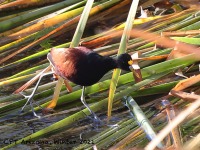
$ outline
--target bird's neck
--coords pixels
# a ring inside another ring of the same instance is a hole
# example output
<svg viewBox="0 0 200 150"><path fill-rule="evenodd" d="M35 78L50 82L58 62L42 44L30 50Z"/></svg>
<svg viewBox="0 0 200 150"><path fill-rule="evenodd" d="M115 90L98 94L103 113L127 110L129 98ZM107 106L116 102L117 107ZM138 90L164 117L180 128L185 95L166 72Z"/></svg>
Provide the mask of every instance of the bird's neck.
<svg viewBox="0 0 200 150"><path fill-rule="evenodd" d="M118 68L117 61L114 59L110 57L105 57L105 62L104 60L105 66L104 64L105 70L106 68L108 72L109 71L113 69Z"/></svg>

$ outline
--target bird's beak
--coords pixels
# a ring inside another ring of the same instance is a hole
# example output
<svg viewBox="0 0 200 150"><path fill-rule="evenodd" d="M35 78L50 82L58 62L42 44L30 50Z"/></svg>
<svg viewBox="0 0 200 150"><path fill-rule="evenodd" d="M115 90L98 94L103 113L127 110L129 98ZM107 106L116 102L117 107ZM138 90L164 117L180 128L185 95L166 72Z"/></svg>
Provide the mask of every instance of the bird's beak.
<svg viewBox="0 0 200 150"><path fill-rule="evenodd" d="M129 62L128 60L128 64L131 66L129 67L132 71L132 69L140 69L140 68L137 61L130 60Z"/></svg>
<svg viewBox="0 0 200 150"><path fill-rule="evenodd" d="M134 70L133 65L134 67L134 62L135 61L132 60L128 61L129 66L130 64L129 68L134 74Z"/></svg>
<svg viewBox="0 0 200 150"><path fill-rule="evenodd" d="M137 60L135 63L133 60L129 60L131 61L128 61L128 64L131 66L129 67L130 69L133 73L133 75L137 84L139 82L142 81L142 77L139 65L138 66Z"/></svg>
<svg viewBox="0 0 200 150"><path fill-rule="evenodd" d="M128 63L131 67L133 63L133 60L129 60L131 61L128 61Z"/></svg>

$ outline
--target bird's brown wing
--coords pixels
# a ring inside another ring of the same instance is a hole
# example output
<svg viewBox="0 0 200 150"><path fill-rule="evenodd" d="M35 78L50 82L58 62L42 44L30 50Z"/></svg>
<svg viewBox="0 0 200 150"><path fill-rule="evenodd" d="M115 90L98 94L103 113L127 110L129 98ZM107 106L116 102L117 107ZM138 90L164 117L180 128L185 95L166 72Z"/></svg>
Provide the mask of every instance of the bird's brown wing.
<svg viewBox="0 0 200 150"><path fill-rule="evenodd" d="M78 46L80 47L74 47L74 48L79 50L83 52L84 53L89 53L93 52L93 50L83 46Z"/></svg>
<svg viewBox="0 0 200 150"><path fill-rule="evenodd" d="M74 48L53 48L50 53L50 57L55 68L54 68L56 73L65 79L69 79L70 80L76 73L77 75L77 64L80 63L81 60L86 59L86 55L84 54L87 53L82 51L82 50Z"/></svg>

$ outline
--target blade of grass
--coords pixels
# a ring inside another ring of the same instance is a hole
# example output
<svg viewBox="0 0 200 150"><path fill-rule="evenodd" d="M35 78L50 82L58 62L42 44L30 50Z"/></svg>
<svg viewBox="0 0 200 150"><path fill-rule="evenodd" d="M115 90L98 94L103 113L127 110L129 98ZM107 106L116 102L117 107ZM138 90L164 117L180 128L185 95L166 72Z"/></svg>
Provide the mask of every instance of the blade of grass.
<svg viewBox="0 0 200 150"><path fill-rule="evenodd" d="M26 8L30 8L32 6L36 6L47 5L61 1L62 0L53 0L49 1L39 0L35 1L33 0L29 1L25 0L19 0L17 1L11 2L7 4L1 5L0 8L0 12L5 11L11 11L15 10L20 9L20 10Z"/></svg>
<svg viewBox="0 0 200 150"><path fill-rule="evenodd" d="M175 39L174 40L186 43L194 45L200 45L200 38L184 37L171 37L171 39Z"/></svg>
<svg viewBox="0 0 200 150"><path fill-rule="evenodd" d="M138 124L145 132L146 133L149 140L153 140L156 136L156 132L154 130L153 126L147 118L145 114L144 114L142 110L138 105L133 98L129 96L130 97L124 97L124 99L126 103L126 104L129 109L134 115L135 119L137 120ZM157 147L161 149L165 147L163 145L161 142L157 144Z"/></svg>
<svg viewBox="0 0 200 150"><path fill-rule="evenodd" d="M176 111L173 105L172 105L168 99L164 99L163 101L162 99L162 105L165 109L168 119L168 122L171 123L174 118L175 118L177 110ZM181 149L182 147L181 139L179 131L179 126L178 126L172 130L171 131L171 135L172 135L174 147L177 149Z"/></svg>
<svg viewBox="0 0 200 150"><path fill-rule="evenodd" d="M129 12L126 23L122 37L120 43L118 54L118 56L126 51L128 42L130 35L130 31L132 28L132 26L136 13L139 1L140 0L136 0L132 2L131 7L129 11ZM108 120L111 116L112 106L114 95L119 78L121 71L120 69L115 69L112 76L110 87L109 93L108 110L108 114L107 112Z"/></svg>

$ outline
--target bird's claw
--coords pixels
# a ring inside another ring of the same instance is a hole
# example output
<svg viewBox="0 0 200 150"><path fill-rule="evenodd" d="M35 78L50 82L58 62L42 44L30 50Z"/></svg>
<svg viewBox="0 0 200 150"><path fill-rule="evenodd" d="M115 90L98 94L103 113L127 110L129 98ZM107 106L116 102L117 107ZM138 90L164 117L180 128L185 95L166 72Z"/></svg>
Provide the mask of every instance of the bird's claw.
<svg viewBox="0 0 200 150"><path fill-rule="evenodd" d="M95 114L93 117L94 118L90 118L93 120L94 125L97 127L103 126L104 125L103 121L99 119L99 116L98 118Z"/></svg>
<svg viewBox="0 0 200 150"><path fill-rule="evenodd" d="M41 116L37 115L34 111L33 114L33 115L38 118L39 118L40 120Z"/></svg>
<svg viewBox="0 0 200 150"><path fill-rule="evenodd" d="M25 113L23 112L25 111L21 109L19 112L19 114Z"/></svg>
<svg viewBox="0 0 200 150"><path fill-rule="evenodd" d="M20 114L24 112L24 109L29 102L32 110L33 115L38 118L41 118L41 116L37 115L35 111L34 110L32 102L33 104L33 102L39 107L42 109L42 107L38 104L36 103L38 102L33 101L32 97L34 96L32 94L27 96L28 95L26 95L21 92L18 93L21 94L23 96L24 96L25 99L29 99L27 101L22 108L20 112Z"/></svg>
<svg viewBox="0 0 200 150"><path fill-rule="evenodd" d="M41 116L40 116L35 113L36 112L32 110L33 115L38 118L41 118ZM24 112L23 108L24 109L23 107L19 112L19 115L23 114Z"/></svg>

